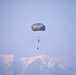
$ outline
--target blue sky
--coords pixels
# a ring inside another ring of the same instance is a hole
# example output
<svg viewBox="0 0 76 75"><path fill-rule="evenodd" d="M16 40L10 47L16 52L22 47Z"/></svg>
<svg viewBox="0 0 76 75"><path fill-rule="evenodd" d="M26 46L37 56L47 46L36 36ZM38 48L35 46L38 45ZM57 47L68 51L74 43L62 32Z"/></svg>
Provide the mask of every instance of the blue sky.
<svg viewBox="0 0 76 75"><path fill-rule="evenodd" d="M71 66L72 68L76 70L76 36L76 0L0 0L0 54L14 54L18 56L34 56L42 54L46 54L50 56L52 56L63 61L67 64ZM31 26L31 25L35 23L41 23L45 25L46 27L46 31L42 32L36 32L32 31ZM40 36L40 42L38 45L37 41L37 37ZM39 47L40 49L38 50L35 48Z"/></svg>

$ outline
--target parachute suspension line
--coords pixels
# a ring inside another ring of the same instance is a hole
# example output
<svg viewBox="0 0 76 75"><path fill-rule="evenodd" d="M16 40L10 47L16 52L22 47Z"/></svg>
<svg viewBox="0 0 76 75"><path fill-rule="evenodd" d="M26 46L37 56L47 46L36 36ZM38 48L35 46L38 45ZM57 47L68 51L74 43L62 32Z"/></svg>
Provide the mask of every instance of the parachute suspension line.
<svg viewBox="0 0 76 75"><path fill-rule="evenodd" d="M39 49L40 37L39 35L37 38L38 45L37 49Z"/></svg>

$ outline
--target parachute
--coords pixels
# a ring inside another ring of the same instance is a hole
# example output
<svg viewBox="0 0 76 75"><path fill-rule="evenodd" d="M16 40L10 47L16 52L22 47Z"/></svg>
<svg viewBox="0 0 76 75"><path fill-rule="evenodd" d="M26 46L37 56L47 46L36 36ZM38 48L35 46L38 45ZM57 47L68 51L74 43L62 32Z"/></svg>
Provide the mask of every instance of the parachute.
<svg viewBox="0 0 76 75"><path fill-rule="evenodd" d="M36 23L32 25L32 30L35 31L45 31L45 26L43 24L39 23Z"/></svg>
<svg viewBox="0 0 76 75"><path fill-rule="evenodd" d="M41 23L36 23L31 26L31 27L33 31L45 31L46 27ZM37 39L38 39L38 43L40 43L40 36L38 36ZM36 48L39 49L39 47Z"/></svg>

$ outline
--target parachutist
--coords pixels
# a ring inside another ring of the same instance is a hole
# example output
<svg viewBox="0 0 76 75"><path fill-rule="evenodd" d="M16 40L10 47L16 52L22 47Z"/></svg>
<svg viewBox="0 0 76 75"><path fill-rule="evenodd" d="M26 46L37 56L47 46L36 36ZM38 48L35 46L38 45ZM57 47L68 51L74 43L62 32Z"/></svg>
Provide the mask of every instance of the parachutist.
<svg viewBox="0 0 76 75"><path fill-rule="evenodd" d="M38 40L38 44L40 42L39 38Z"/></svg>
<svg viewBox="0 0 76 75"><path fill-rule="evenodd" d="M38 46L37 49L39 49Z"/></svg>

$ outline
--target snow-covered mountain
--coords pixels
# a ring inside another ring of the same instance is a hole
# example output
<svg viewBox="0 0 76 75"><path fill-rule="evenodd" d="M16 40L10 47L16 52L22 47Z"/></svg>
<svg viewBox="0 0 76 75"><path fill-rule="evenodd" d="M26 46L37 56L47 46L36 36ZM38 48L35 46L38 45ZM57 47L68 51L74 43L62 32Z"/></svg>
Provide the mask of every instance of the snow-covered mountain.
<svg viewBox="0 0 76 75"><path fill-rule="evenodd" d="M63 62L60 61L55 59L56 58L52 58L46 55L43 55L31 57L17 57L13 55L0 55L0 75L76 75L74 71L63 63Z"/></svg>

